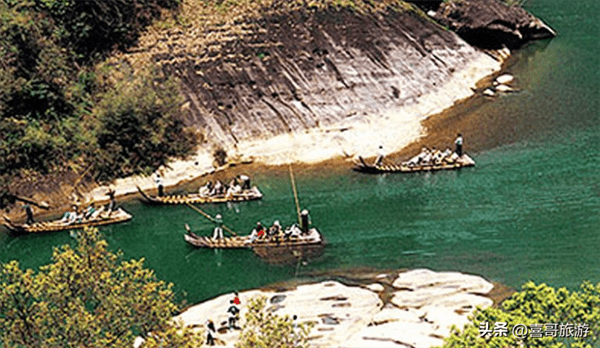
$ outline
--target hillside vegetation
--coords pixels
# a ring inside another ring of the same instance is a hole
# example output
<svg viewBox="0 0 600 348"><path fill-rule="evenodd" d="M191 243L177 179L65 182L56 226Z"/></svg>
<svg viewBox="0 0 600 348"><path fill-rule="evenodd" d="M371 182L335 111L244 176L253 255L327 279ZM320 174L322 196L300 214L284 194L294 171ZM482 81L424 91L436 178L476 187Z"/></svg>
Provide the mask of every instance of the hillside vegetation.
<svg viewBox="0 0 600 348"><path fill-rule="evenodd" d="M204 59L221 56L219 43L228 44L242 36L249 26L255 26L257 20L279 13L304 10L344 9L357 13L370 13L392 8L398 12L412 6L400 0L367 1L333 0L304 1L258 0L218 1L143 0L77 1L49 0L0 0L0 136L0 184L1 190L0 206L6 205L17 194L24 195L64 183L109 181L115 178L141 173L150 173L170 159L190 155L202 139L202 127L189 128L185 126L182 117L185 108L181 83L176 73L153 61L167 54L171 60L197 53L182 51L190 48L172 44L183 32L194 40L193 44Z"/></svg>
<svg viewBox="0 0 600 348"><path fill-rule="evenodd" d="M96 65L116 50L126 49L135 43L141 31L166 10L176 10L179 5L178 0L144 0L138 1L116 0L67 1L57 0L0 0L0 153L0 168L1 206L20 186L27 186L36 181L44 181L44 176L83 175L92 180L109 180L119 176L149 171L166 162L170 156L184 156L190 153L197 141L193 133L185 129L179 117L180 98L176 81L151 70L125 74L114 84L103 83L95 69Z"/></svg>
<svg viewBox="0 0 600 348"><path fill-rule="evenodd" d="M483 54L437 23L420 9L435 8L441 1L428 2L392 0L10 0L0 0L0 208L17 195L28 196L43 191L48 197L60 186L106 182L129 175L152 172L174 158L186 158L200 143L208 147L207 139L219 146L234 145L242 140L331 126L350 118L355 119L395 107L418 105L421 97L439 90L464 67L482 58Z"/></svg>

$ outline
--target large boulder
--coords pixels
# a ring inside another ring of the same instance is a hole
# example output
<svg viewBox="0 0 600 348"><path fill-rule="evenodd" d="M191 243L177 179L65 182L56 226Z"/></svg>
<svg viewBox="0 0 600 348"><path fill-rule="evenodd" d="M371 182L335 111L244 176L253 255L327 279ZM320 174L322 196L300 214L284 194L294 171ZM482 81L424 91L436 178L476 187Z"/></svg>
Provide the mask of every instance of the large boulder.
<svg viewBox="0 0 600 348"><path fill-rule="evenodd" d="M286 290L249 290L239 294L242 304L240 326L244 328L245 322L246 305L253 297L264 296L268 299L266 310L284 316L297 315L299 322L315 322L309 337L311 346L317 348L342 347L354 348L363 347L402 347L425 348L443 345L443 338L448 336L453 325L461 328L469 322L468 317L477 307L485 308L492 305L492 300L486 296L494 286L481 277L453 272L435 272L424 268L398 274L394 272L387 275L394 280L392 285L370 284L370 290L356 286L348 286L335 281L326 281L314 284L300 285L295 288ZM217 324L218 330L217 338L231 348L238 340L240 330L230 331L226 330L227 311L232 294L226 294L188 309L175 318L189 326L199 328L210 318Z"/></svg>
<svg viewBox="0 0 600 348"><path fill-rule="evenodd" d="M505 46L509 48L516 48L531 40L550 38L556 35L554 31L540 20L518 6L509 6L499 0L450 0L442 3L436 11L433 18L457 33L466 41L475 46L488 49L497 49Z"/></svg>

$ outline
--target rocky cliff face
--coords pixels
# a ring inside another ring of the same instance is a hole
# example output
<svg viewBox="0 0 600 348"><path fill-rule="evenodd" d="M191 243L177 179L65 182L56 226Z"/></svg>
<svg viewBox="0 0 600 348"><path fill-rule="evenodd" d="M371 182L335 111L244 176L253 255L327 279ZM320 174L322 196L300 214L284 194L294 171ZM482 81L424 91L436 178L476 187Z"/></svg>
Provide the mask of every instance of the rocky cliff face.
<svg viewBox="0 0 600 348"><path fill-rule="evenodd" d="M261 18L225 26L219 29L219 35L194 31L170 30L168 38L142 44L128 59L136 55L149 56L168 73L180 77L186 101L187 119L190 124L205 131L209 139L225 143L334 125L349 118L359 119L368 114L379 114L391 108L410 106L419 102L419 98L438 89L458 71L477 59L486 59L485 54L467 44L454 33L446 30L410 4L402 7L389 7L384 11L358 12L348 8L317 7L299 11L280 11ZM165 42L169 45L169 53L159 47ZM202 35L202 45L197 44L199 35Z"/></svg>
<svg viewBox="0 0 600 348"><path fill-rule="evenodd" d="M471 44L479 47L491 49L498 49L505 46L511 49L519 47L525 43L534 40L555 37L554 31L540 20L536 18L518 6L508 6L497 0L450 0L442 3L435 11L434 19L458 33L461 37Z"/></svg>
<svg viewBox="0 0 600 348"><path fill-rule="evenodd" d="M460 33L474 43L486 42L485 36L501 37L501 41L512 47L514 40L495 33L497 27L507 28L522 40L545 36L532 29L533 18L522 10L510 8L491 0L428 2L429 16L415 5L398 0L386 2L386 6L365 5L367 10L346 5L336 7L326 1L312 1L321 5L288 6L282 1L272 1L267 9L216 25L199 25L195 23L164 30L141 38L140 43L132 52L116 58L134 65L157 64L168 74L178 76L182 82L187 122L202 131L211 142L228 149L244 141L258 140L281 134L297 134L317 130L325 133L332 129L348 139L334 140L340 143L354 143L362 130L354 129L357 134L350 137L342 133L360 123L370 125L372 134L387 126L388 138L402 138L404 134L393 134L389 128L404 122L416 122L429 114L451 106L454 101L471 95L476 81L500 68L500 64L482 51L469 45L455 33L437 23L431 16ZM403 116L384 125L377 124L392 109ZM475 18L486 25L485 29L469 31ZM387 147L393 151L406 144L401 141ZM343 155L352 155L353 151L342 150ZM405 137L418 137L418 131ZM184 8L183 12L194 12L191 8ZM200 24L204 19L200 14L197 19ZM313 139L322 139L322 134L317 134Z"/></svg>

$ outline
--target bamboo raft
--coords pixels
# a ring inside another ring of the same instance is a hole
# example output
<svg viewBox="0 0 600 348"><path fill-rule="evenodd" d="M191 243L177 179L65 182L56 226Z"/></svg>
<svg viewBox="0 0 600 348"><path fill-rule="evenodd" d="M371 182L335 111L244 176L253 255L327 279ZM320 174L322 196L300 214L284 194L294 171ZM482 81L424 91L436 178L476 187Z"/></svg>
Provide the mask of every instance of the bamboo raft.
<svg viewBox="0 0 600 348"><path fill-rule="evenodd" d="M311 228L306 235L302 235L296 238L292 237L288 239L280 238L270 238L257 239L252 243L249 236L238 236L215 239L207 236L199 236L188 230L184 237L188 243L195 247L201 248L224 249L242 249L268 248L281 247L312 246L323 245L323 240L321 234L316 228Z"/></svg>
<svg viewBox="0 0 600 348"><path fill-rule="evenodd" d="M466 154L464 154L454 162L443 162L435 164L431 164L410 166L406 163L396 164L391 164L371 165L366 163L363 158L359 156L358 161L355 162L353 169L360 172L376 174L377 173L406 173L430 171L447 170L459 169L459 168L475 166L475 162L471 157Z"/></svg>
<svg viewBox="0 0 600 348"><path fill-rule="evenodd" d="M120 207L109 215L101 212L96 218L72 223L66 223L59 220L38 222L31 224L23 224L13 223L8 217L4 216L3 225L7 227L11 232L21 234L51 232L77 229L81 229L85 227L100 226L117 223L128 221L132 219L132 216Z"/></svg>
<svg viewBox="0 0 600 348"><path fill-rule="evenodd" d="M250 189L244 190L240 193L236 193L228 197L225 194L212 196L202 196L198 193L194 193L186 195L168 195L160 197L158 196L151 196L145 192L140 187L136 187L142 196L145 203L154 204L191 204L195 203L199 204L210 203L215 203L238 202L256 200L261 199L263 196L259 189L255 186Z"/></svg>

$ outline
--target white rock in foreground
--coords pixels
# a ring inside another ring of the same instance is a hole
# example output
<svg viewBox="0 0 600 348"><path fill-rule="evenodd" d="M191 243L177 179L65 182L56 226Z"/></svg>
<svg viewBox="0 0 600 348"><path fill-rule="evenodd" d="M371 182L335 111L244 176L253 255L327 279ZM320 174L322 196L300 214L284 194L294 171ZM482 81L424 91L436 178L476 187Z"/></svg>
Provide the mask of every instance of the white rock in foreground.
<svg viewBox="0 0 600 348"><path fill-rule="evenodd" d="M503 84L501 84L496 87L496 89L497 91L502 92L509 92L513 90L511 87Z"/></svg>
<svg viewBox="0 0 600 348"><path fill-rule="evenodd" d="M242 304L241 320L240 327L244 325L245 307L252 297L267 296L267 310L272 310L279 315L297 316L300 322L312 321L316 323L310 334L310 342L313 347L404 347L427 348L441 345L444 337L448 336L452 325L461 327L468 322L467 317L478 306L484 308L492 305L492 300L480 295L489 293L494 286L480 277L453 272L435 272L424 269L420 269L399 274L393 283L394 291L391 301L384 306L378 294L384 287L375 283L368 286L371 290L355 286L347 286L334 281L299 286L295 289L286 291L253 290L240 293ZM192 307L177 317L187 325L203 325L208 319L212 319L218 328L227 318L226 311L233 296L228 294ZM221 332L217 337L226 342L227 346L233 346L237 340L240 331Z"/></svg>
<svg viewBox="0 0 600 348"><path fill-rule="evenodd" d="M514 79L514 77L508 74L504 74L496 78L496 81L500 84L507 84L513 81Z"/></svg>

